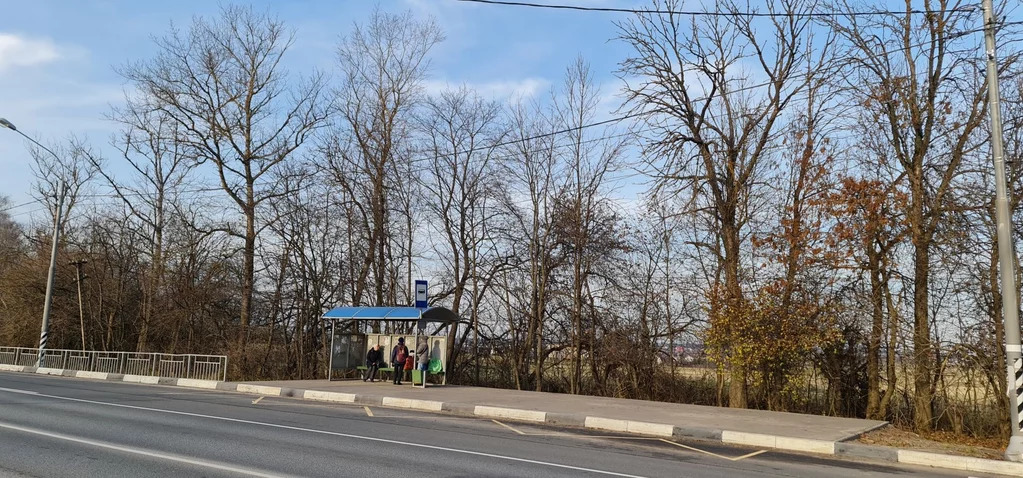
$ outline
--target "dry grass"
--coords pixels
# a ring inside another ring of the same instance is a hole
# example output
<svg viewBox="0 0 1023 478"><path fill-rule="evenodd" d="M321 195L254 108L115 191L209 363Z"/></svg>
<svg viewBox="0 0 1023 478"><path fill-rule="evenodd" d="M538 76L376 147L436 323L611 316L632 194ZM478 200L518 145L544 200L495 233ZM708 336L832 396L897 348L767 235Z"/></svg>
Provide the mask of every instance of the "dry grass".
<svg viewBox="0 0 1023 478"><path fill-rule="evenodd" d="M971 457L993 459L1003 459L1005 444L1004 440L999 438L972 438L945 432L937 432L926 435L922 435L890 426L882 428L864 435L857 440L861 443L867 444Z"/></svg>

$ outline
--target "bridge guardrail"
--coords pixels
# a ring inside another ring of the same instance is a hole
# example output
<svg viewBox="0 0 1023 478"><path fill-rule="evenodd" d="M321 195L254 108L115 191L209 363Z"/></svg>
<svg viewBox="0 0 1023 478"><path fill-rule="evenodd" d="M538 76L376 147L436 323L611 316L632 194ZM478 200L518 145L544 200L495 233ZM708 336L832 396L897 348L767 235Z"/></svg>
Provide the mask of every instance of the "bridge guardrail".
<svg viewBox="0 0 1023 478"><path fill-rule="evenodd" d="M93 351L54 349L46 349L40 366L68 370L193 379L226 381L227 357L222 355L177 354L109 351ZM0 364L28 366L36 366L38 361L38 348L10 347L0 346Z"/></svg>

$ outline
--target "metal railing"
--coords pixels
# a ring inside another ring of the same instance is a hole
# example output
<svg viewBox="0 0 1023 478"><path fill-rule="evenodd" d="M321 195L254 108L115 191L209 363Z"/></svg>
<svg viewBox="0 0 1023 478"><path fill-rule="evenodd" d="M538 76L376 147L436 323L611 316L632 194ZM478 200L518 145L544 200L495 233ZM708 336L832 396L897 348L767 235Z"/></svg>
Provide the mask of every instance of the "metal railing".
<svg viewBox="0 0 1023 478"><path fill-rule="evenodd" d="M46 349L41 367L70 370L176 378L215 380L226 380L227 364L227 357L219 355L176 354ZM8 347L0 346L0 364L28 366L37 366L38 348Z"/></svg>

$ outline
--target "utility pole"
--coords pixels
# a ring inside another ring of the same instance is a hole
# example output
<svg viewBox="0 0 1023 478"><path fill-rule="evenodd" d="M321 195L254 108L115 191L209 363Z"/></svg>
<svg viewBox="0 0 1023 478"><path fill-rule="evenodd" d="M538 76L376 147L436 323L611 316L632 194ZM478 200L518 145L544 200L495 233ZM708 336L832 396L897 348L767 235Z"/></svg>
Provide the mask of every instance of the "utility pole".
<svg viewBox="0 0 1023 478"><path fill-rule="evenodd" d="M81 344L81 350L86 351L86 345L84 323L84 312L82 296L82 282L87 276L82 276L82 266L88 262L87 260L80 259L75 261L72 261L68 264L75 266L76 270L76 279L78 294L78 301L80 316Z"/></svg>
<svg viewBox="0 0 1023 478"><path fill-rule="evenodd" d="M1018 310L1017 289L1013 264L1015 255L1012 239L1012 222L1008 196L1003 145L995 35L995 23L992 0L983 0L985 41L987 64L987 80L992 147L996 192L996 207L997 239L1005 336L1005 344L1011 437L1004 455L1008 461L1023 462L1023 424L1020 419L1023 412L1023 359L1021 355L1020 327Z"/></svg>

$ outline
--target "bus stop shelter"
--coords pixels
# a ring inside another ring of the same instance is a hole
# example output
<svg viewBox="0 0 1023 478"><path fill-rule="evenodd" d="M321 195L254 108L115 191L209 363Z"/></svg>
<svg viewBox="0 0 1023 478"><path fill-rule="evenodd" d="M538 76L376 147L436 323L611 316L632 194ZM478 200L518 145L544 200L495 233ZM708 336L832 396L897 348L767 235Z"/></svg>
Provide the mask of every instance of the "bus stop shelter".
<svg viewBox="0 0 1023 478"><path fill-rule="evenodd" d="M444 334L428 335L427 327L434 323L440 332L459 319L457 315L449 309L442 307L419 308L415 307L368 307L345 306L331 309L321 317L332 322L331 333L331 349L328 379L333 380L335 375L350 375L365 365L366 354L373 345L379 345L385 359L389 362L391 349L401 337L412 337L411 342L406 338L406 343L414 360L418 361L414 353L419 341L424 338L428 341L430 364L429 374L440 375L442 382L446 384L447 346L448 335ZM343 331L339 324L344 321L354 322L358 325L378 324L378 329L382 332L364 332L359 330L369 327L354 327L355 331ZM401 333L395 329L411 330L411 333ZM385 331L388 324L392 330Z"/></svg>

